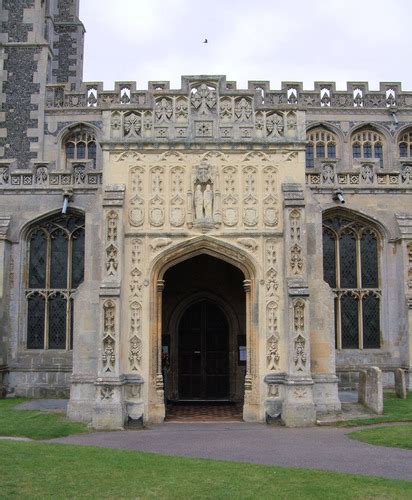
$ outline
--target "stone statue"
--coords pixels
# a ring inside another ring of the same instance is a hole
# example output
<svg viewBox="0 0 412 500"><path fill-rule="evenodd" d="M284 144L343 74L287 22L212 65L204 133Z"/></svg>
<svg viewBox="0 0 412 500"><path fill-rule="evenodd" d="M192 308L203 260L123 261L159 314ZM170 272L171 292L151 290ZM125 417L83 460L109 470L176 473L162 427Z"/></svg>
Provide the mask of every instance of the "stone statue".
<svg viewBox="0 0 412 500"><path fill-rule="evenodd" d="M203 195L200 184L197 184L195 191L194 197L195 211L195 215L196 219L202 219L203 217Z"/></svg>
<svg viewBox="0 0 412 500"><path fill-rule="evenodd" d="M205 218L212 219L213 196L213 192L212 192L210 184L207 184L205 190L203 194L203 201Z"/></svg>

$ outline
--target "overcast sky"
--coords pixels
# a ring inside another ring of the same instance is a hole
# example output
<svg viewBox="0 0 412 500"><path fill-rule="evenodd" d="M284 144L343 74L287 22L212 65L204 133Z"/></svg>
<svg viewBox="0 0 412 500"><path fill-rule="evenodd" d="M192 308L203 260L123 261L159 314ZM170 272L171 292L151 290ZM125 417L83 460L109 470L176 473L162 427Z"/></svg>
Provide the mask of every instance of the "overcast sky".
<svg viewBox="0 0 412 500"><path fill-rule="evenodd" d="M106 89L112 89L115 81L137 81L138 88L145 89L149 80L170 80L172 88L180 88L180 75L225 74L228 80L236 80L239 88L246 88L247 80L270 80L272 89L280 89L280 81L303 81L306 89L313 89L313 81L336 81L339 89L346 89L346 81L369 81L371 89L377 89L380 81L401 81L404 90L412 90L411 0L211 0L205 1L171 0L81 0L80 16L86 28L84 81L104 81ZM209 43L202 43L206 37Z"/></svg>

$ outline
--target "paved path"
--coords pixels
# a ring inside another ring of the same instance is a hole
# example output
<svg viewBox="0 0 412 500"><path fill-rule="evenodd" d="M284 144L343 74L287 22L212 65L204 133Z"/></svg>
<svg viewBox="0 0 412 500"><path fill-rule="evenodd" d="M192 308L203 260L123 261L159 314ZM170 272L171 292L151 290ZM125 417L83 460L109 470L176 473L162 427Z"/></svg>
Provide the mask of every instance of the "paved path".
<svg viewBox="0 0 412 500"><path fill-rule="evenodd" d="M347 429L327 427L316 427L295 429L246 423L166 423L162 425L135 431L101 432L56 439L49 442L66 443L144 451L175 455L288 466L311 468L412 480L412 450L407 450L374 446L352 440L345 436Z"/></svg>

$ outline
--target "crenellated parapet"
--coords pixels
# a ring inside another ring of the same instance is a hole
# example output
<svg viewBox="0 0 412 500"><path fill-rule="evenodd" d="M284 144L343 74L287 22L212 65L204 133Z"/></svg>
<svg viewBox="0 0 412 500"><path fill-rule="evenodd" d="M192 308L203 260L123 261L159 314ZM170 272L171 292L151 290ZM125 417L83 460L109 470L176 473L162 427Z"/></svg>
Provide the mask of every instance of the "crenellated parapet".
<svg viewBox="0 0 412 500"><path fill-rule="evenodd" d="M169 81L149 81L147 90L136 89L136 82L115 82L115 90L104 90L102 82L85 82L78 91L73 91L64 84L48 85L47 108L86 108L117 109L140 108L146 110L153 109L155 103L163 98L182 98L189 106L192 96L197 103L202 93L209 103L205 107L199 104L198 108L202 113L207 109L212 110L215 106L212 100L221 98L245 99L256 110L332 108L385 109L412 108L412 91L403 91L399 82L381 82L378 90L369 90L368 82L348 82L346 90L336 90L336 82L314 82L314 90L305 90L301 82L282 82L280 91L271 89L269 81L248 81L248 89L237 89L236 82L226 80L225 76L182 76L181 89L171 89ZM216 103L223 116L230 116L230 110L236 118L243 115L242 106L236 110L225 101ZM203 83L207 88L199 89ZM201 93L195 98L200 89Z"/></svg>
<svg viewBox="0 0 412 500"><path fill-rule="evenodd" d="M267 102L265 85L256 83L245 90L237 90L235 83L226 81L222 76L201 77L182 77L182 89L170 90L168 82L150 82L148 90L136 90L134 82L117 83L115 91L103 91L101 84L85 84L79 92L69 91L67 87L58 85L48 86L46 103L48 110L67 108L85 108L87 112L110 111L110 131L106 131L105 140L134 142L155 140L180 141L214 140L242 142L254 141L263 142L296 142L305 140L304 113L297 105Z"/></svg>

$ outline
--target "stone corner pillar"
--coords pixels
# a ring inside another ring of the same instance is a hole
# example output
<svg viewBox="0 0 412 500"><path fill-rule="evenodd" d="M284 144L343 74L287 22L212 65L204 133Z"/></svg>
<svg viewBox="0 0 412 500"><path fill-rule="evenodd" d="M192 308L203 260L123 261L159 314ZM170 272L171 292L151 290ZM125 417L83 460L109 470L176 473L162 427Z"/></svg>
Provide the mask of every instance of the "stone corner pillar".
<svg viewBox="0 0 412 500"><path fill-rule="evenodd" d="M114 185L106 186L103 198L104 235L103 239L102 278L100 289L100 330L98 352L98 375L95 381L95 400L92 417L92 426L97 429L122 429L126 419L126 407L124 394L126 381L120 370L121 294L122 272L124 265L124 250L123 209L125 190L125 185Z"/></svg>
<svg viewBox="0 0 412 500"><path fill-rule="evenodd" d="M296 184L283 184L282 188L284 200L284 251L285 301L284 334L287 339L287 366L284 384L284 398L282 408L281 418L286 426L295 427L313 425L316 420L316 413L313 395L313 380L311 374L310 330L309 325L310 320L309 309L309 292L307 276L307 254L304 185Z"/></svg>
<svg viewBox="0 0 412 500"><path fill-rule="evenodd" d="M338 379L336 372L335 325L335 318L334 295L332 289L323 279L323 254L321 250L323 246L322 209L309 196L309 202L306 209L306 230L308 231L307 246L308 272L308 283L311 297L309 310L310 318L311 364L311 373L314 383L314 400L317 412L322 413L336 413L341 411L341 404L338 391Z"/></svg>
<svg viewBox="0 0 412 500"><path fill-rule="evenodd" d="M405 342L401 353L402 357L402 365L406 368L408 373L407 378L407 390L412 391L412 214L406 213L396 213L395 215L399 230L400 235L399 240L402 250L400 254L402 259L402 266L404 270L405 315Z"/></svg>

